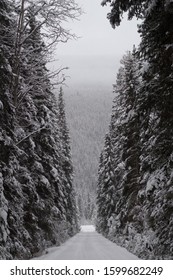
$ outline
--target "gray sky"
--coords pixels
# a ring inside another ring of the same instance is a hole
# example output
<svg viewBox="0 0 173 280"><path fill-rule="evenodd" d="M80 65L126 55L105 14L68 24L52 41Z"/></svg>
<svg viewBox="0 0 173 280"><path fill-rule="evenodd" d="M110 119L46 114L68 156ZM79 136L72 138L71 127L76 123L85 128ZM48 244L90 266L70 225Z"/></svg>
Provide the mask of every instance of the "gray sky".
<svg viewBox="0 0 173 280"><path fill-rule="evenodd" d="M80 84L90 84L111 85L115 82L118 63L125 51L131 50L134 44L137 46L140 40L139 35L137 32L137 21L128 21L124 19L120 27L113 29L106 17L108 11L110 11L110 7L101 7L101 0L75 0L83 8L84 12L81 16L79 21L72 22L67 25L80 39L76 40L72 40L65 44L61 44L57 47L56 56L59 60L59 64L70 67L67 73L71 78L67 80L68 86L76 87Z"/></svg>

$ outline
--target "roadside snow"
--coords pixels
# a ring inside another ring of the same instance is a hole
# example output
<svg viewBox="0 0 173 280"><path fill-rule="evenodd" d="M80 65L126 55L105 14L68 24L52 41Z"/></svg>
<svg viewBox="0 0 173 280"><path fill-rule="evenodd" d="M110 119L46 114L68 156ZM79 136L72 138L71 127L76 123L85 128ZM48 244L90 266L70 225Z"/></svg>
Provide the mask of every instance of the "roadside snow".
<svg viewBox="0 0 173 280"><path fill-rule="evenodd" d="M93 225L81 226L81 232L77 234L71 238L59 247L52 247L46 250L46 253L39 257L33 259L37 260L137 260L138 258L134 255L127 251L126 249L119 246L105 238L100 234L96 232Z"/></svg>

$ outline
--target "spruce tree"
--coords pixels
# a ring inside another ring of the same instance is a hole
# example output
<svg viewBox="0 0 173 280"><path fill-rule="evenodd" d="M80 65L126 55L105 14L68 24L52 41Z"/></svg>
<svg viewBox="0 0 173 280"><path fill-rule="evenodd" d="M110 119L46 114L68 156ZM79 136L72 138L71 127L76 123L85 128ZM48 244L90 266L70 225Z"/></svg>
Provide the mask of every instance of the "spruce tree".
<svg viewBox="0 0 173 280"><path fill-rule="evenodd" d="M140 78L139 64L134 52L132 55L129 51L121 61L121 67L117 75L117 80L114 89L116 96L113 102L112 115L109 129L110 133L109 134L112 151L107 157L109 160L111 155L110 165L105 165L106 161L102 160L102 170L108 166L107 170L105 173L107 177L110 172L112 173L112 188L107 188L104 177L105 177L103 171L98 179L98 197L97 201L98 207L98 229L111 239L123 245L126 237L125 232L131 227L135 228L136 232L141 230L137 223L136 212L135 208L138 208L137 196L139 188L140 152L140 133L139 126L138 93ZM108 192L109 194L107 202L104 201ZM101 220L104 226L99 226ZM105 142L105 148L107 146Z"/></svg>
<svg viewBox="0 0 173 280"><path fill-rule="evenodd" d="M172 63L173 47L172 49L173 39L173 31L172 5L170 1L157 1L145 16L145 19L139 30L141 34L142 40L140 46L140 54L147 62L147 69L143 75L144 85L142 89L143 93L143 103L147 109L143 109L143 122L147 130L142 134L145 136L144 149L144 154L142 164L142 185L145 189L145 194L143 198L143 213L145 213L146 225L146 232L149 228L155 237L150 241L153 253L165 258L171 255L171 237L173 232L173 228L170 222L172 219L172 210L170 193L171 189L172 159L172 154L173 150L172 141L173 132L172 128L173 124L173 117L172 113L173 107L173 100L172 96L173 84ZM159 240L160 244L159 247L155 240ZM146 119L146 114L148 115Z"/></svg>
<svg viewBox="0 0 173 280"><path fill-rule="evenodd" d="M114 187L114 181L113 160L113 153L112 149L113 149L111 141L110 136L108 133L105 138L105 141L104 150L101 155L100 159L99 174L98 180L97 203L98 208L97 213L97 230L100 232L104 232L102 233L107 234L108 226L107 224L110 217L115 208L114 197L115 190Z"/></svg>
<svg viewBox="0 0 173 280"><path fill-rule="evenodd" d="M73 170L71 160L71 155L70 142L69 131L67 125L66 117L65 112L65 106L62 87L60 87L60 89L58 97L58 115L59 131L62 148L63 153L64 157L63 162L63 166L67 176L68 176L70 181L72 180Z"/></svg>
<svg viewBox="0 0 173 280"><path fill-rule="evenodd" d="M9 1L1 1L0 6L0 75L1 79L0 84L0 179L0 218L1 222L0 231L0 258L3 259L11 257L9 250L11 246L9 235L10 231L9 224L8 220L10 215L9 206L12 197L7 196L8 190L5 186L12 187L11 193L15 196L16 192L20 193L20 186L18 190L15 190L15 180L13 170L16 168L13 168L13 164L16 160L14 143L15 137L14 132L15 118L14 109L12 105L12 97L10 94L10 81L12 76L11 61L13 50L13 30L14 22L12 18L12 10Z"/></svg>
<svg viewBox="0 0 173 280"><path fill-rule="evenodd" d="M140 210L138 216L142 222L140 227L141 231L139 240L141 245L137 246L140 253L142 257L150 256L152 258L171 258L172 254L172 247L171 238L173 230L171 221L172 219L171 193L172 175L172 122L173 118L172 113L173 106L172 93L173 80L172 77L172 60L173 50L172 46L173 42L173 16L173 6L172 1L148 1L144 0L134 1L110 1L104 0L102 4L110 3L112 9L108 16L113 27L118 26L121 22L123 13L128 12L129 19L136 16L144 19L139 28L141 39L138 54L144 65L142 76L142 81L139 92L140 130L141 141L140 172L139 188L137 196L137 201ZM143 248L140 252L140 247Z"/></svg>
<svg viewBox="0 0 173 280"><path fill-rule="evenodd" d="M173 33L172 29L173 25L173 19L171 10L165 5L164 1L157 1L148 15L146 15L145 19L139 30L142 38L140 46L140 53L148 63L148 67L146 73L144 74L145 88L147 96L146 103L150 110L150 114L153 114L157 121L157 125L154 127L157 135L156 138L155 147L153 147L153 154L156 160L157 158L160 165L160 161L164 162L169 157L172 152L172 125L173 117L172 113L173 105L172 94L173 84L172 63L173 47L172 49L173 38L172 40Z"/></svg>
<svg viewBox="0 0 173 280"><path fill-rule="evenodd" d="M138 61L135 56L135 53L131 54L130 51L123 59L122 63L124 67L124 73L123 80L124 82L120 89L118 86L115 91L119 94L121 101L121 105L124 109L124 115L121 116L122 127L123 143L123 148L122 159L124 163L125 169L123 188L122 194L126 202L126 210L129 217L129 213L135 205L139 186L139 181L140 173L139 175L140 165L140 135L139 112L139 102L138 95L140 80L140 76L139 65ZM124 216L125 224L127 221Z"/></svg>
<svg viewBox="0 0 173 280"><path fill-rule="evenodd" d="M0 6L0 39L1 43L0 48L0 75L1 79L0 84L0 156L3 162L4 161L6 161L5 156L6 158L6 153L4 153L6 133L5 128L9 125L7 119L7 111L5 111L5 102L8 106L11 112L13 112L12 111L9 105L8 98L7 95L5 98L5 92L7 87L9 87L9 83L8 74L9 74L8 67L8 62L7 57L9 54L9 50L6 46L4 40L5 42L5 35L10 23L7 17L8 5L5 1L1 1ZM2 226L0 228L0 253L3 257L5 253L2 245L6 244L6 242L8 231L8 224L6 219L8 210L8 203L5 197L4 196L3 175L2 170L2 162L0 164L0 218Z"/></svg>
<svg viewBox="0 0 173 280"><path fill-rule="evenodd" d="M120 0L102 0L101 3L102 6L107 5L108 2L111 8L111 11L107 14L107 18L108 18L113 28L114 28L117 26L119 26L122 20L123 16L124 13L128 12L128 19L132 19L135 15L138 18L142 18L146 7L146 4L151 3L152 5L152 1L144 0L137 0L133 1L127 0L128 1Z"/></svg>
<svg viewBox="0 0 173 280"><path fill-rule="evenodd" d="M23 70L25 83L29 91L22 101L25 104L23 113L27 114L26 107L28 103L30 105L29 110L31 125L26 128L27 134L30 136L18 143L23 146L24 142L26 146L25 148L30 151L29 156L29 166L33 166L31 171L35 182L36 192L40 199L39 198L40 203L36 203L28 206L28 213L32 207L32 209L38 220L38 227L42 233L41 235L43 239L56 244L67 238L68 234L72 235L77 229L76 221L71 225L68 220L68 212L71 208L71 215L72 215L72 207L75 207L75 200L72 205L69 205L69 200L73 198L73 193L68 193L68 198L66 188L68 185L68 180L64 165L64 141L62 141L65 131L61 131L61 125L59 121L59 109L56 103L55 97L52 92L47 70L46 67L45 46L41 39L40 31L37 27L37 22L35 19L32 7L31 8L28 15L29 21L29 34L31 34L25 42L26 49L29 50L26 62L26 66ZM27 215L25 220L30 229L34 235L36 233L35 226L27 223L28 215ZM76 207L73 213L73 215L76 216ZM34 78L30 77L31 71ZM40 216L45 216L43 221Z"/></svg>
<svg viewBox="0 0 173 280"><path fill-rule="evenodd" d="M0 49L0 80L0 115L0 122L2 129L7 130L9 134L10 132L10 127L12 127L13 123L12 117L13 113L13 109L11 105L10 105L12 102L11 97L9 93L10 81L12 75L11 70L11 60L13 45L13 32L12 27L14 22L12 20L10 4L8 1L1 1L0 6L0 42L1 40Z"/></svg>
<svg viewBox="0 0 173 280"><path fill-rule="evenodd" d="M76 229L78 230L77 212L76 203L76 197L73 185L73 167L71 158L71 154L70 141L69 132L66 119L65 109L65 105L62 86L60 88L58 98L58 119L59 131L61 147L61 159L62 167L64 174L64 190L66 203L67 219L70 225L70 234L73 235L73 233Z"/></svg>
<svg viewBox="0 0 173 280"><path fill-rule="evenodd" d="M16 56L14 43L16 36L16 21L15 12L20 13L20 8L13 11L13 18L10 13L11 6L6 4L11 2L4 2L1 8L2 22L2 36L1 68L3 79L0 95L1 106L0 117L2 117L2 130L0 150L1 157L0 162L0 216L1 220L0 233L1 246L0 249L0 259L25 259L30 258L36 253L53 244L59 244L70 236L76 233L78 229L76 214L76 207L73 192L68 193L68 198L73 206L71 206L67 200L67 186L68 178L61 160L64 159L64 152L61 141L60 127L58 117L58 108L55 96L52 92L51 84L48 71L46 68L47 58L46 54L47 50L43 42L35 11L38 6L32 5L27 7L24 18L27 22L25 29L21 29L23 42L22 47ZM69 211L73 212L73 222L69 222ZM16 57L18 64L13 64ZM16 73L19 73L17 80Z"/></svg>

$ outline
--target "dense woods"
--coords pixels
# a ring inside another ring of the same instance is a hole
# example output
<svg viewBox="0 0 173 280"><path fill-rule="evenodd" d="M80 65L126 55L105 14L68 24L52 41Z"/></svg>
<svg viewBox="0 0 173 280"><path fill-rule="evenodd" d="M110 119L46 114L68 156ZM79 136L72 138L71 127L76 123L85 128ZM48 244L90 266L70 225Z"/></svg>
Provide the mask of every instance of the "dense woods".
<svg viewBox="0 0 173 280"><path fill-rule="evenodd" d="M123 56L113 89L114 97L110 122L101 153L101 138L106 125L105 113L109 105L109 99L105 100L105 92L103 88L95 95L91 89L81 98L80 91L74 96L68 98L68 118L67 119L63 84L65 80L62 67L52 72L46 67L52 60L55 48L58 43L65 43L76 36L64 26L71 20L77 19L82 12L74 0L0 0L0 259L29 259L43 251L47 247L60 244L79 231L79 220L96 222L96 229L106 237L127 249L142 259L173 259L173 104L173 0L139 0L135 1L113 0L102 0L102 6L110 4L110 11L107 16L113 28L118 28L126 12L129 20L136 16L140 21L138 31L141 37L141 43ZM73 138L74 166L72 160L68 119L72 119L70 126ZM96 167L98 163L98 178L96 178Z"/></svg>
<svg viewBox="0 0 173 280"><path fill-rule="evenodd" d="M66 106L67 118L69 126L71 139L71 149L74 168L74 183L75 185L81 223L93 223L96 215L96 196L97 174L100 152L104 144L104 136L108 128L111 112L111 104L114 95L109 87L96 84L95 86L85 87L82 85L77 86L78 91L72 91L71 88L65 90L65 94L64 94ZM110 91L109 95L106 93Z"/></svg>
<svg viewBox="0 0 173 280"><path fill-rule="evenodd" d="M79 231L78 217L75 194L73 184L73 171L71 159L69 135L65 113L62 88L59 89L59 100L55 98L50 78L53 77L57 85L62 83L61 68L53 73L47 70L46 64L51 58L53 48L57 42L62 41L66 42L69 38L75 36L63 27L63 22L69 19L74 19L81 13L74 1L30 1L24 0L20 1L0 0L0 6L0 259L27 259L40 252L45 248L54 244L58 245Z"/></svg>
<svg viewBox="0 0 173 280"><path fill-rule="evenodd" d="M143 258L160 259L172 259L173 255L173 204L172 169L173 151L172 147L173 129L173 101L172 97L173 85L173 16L172 1L158 0L154 1L102 1L102 5L110 2L111 10L107 17L114 28L121 23L123 13L127 11L130 20L134 15L143 20L138 29L142 38L138 49L128 53L123 57L114 88L115 97L113 103L111 121L108 134L105 138L105 147L101 154L98 179L97 200L98 211L97 216L97 230L115 242L124 246L134 253Z"/></svg>

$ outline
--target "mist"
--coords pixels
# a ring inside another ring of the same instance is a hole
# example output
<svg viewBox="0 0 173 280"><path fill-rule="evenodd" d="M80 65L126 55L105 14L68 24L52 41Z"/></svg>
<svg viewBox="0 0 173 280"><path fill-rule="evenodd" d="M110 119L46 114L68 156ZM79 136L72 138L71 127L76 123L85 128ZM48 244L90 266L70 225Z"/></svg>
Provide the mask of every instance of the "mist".
<svg viewBox="0 0 173 280"><path fill-rule="evenodd" d="M83 88L88 87L112 87L112 85L116 80L116 73L119 66L120 57L111 55L88 55L84 56L80 55L68 55L64 56L61 56L58 63L69 68L65 73L66 77L66 85L71 88L76 89L83 87Z"/></svg>

